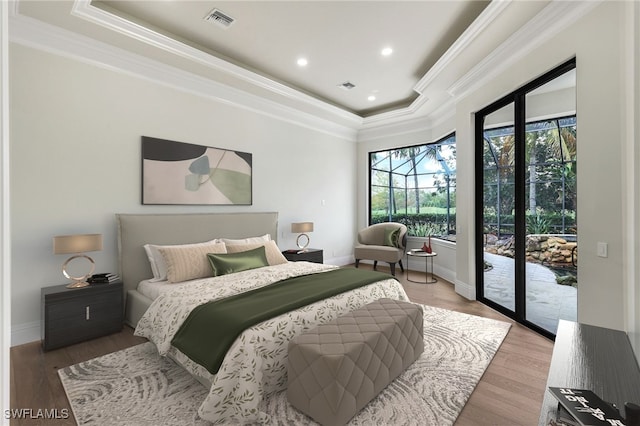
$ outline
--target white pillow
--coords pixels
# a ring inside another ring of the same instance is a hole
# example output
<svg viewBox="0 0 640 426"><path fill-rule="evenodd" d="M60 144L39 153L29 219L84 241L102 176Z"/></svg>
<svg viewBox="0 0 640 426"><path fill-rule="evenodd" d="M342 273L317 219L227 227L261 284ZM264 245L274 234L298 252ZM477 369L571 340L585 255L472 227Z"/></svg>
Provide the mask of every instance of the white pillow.
<svg viewBox="0 0 640 426"><path fill-rule="evenodd" d="M213 239L213 240L200 243L177 245L160 245L146 244L143 246L147 255L153 275L153 279L148 280L151 282L166 281L167 279L167 266L164 258L160 252L159 248L183 247L188 248L194 246L208 245L209 244L222 242L218 239Z"/></svg>
<svg viewBox="0 0 640 426"><path fill-rule="evenodd" d="M167 281L171 283L182 282L212 276L211 266L208 259L207 254L212 253L220 254L226 252L226 245L221 242L214 242L210 243L175 246L171 247L167 246L157 248L163 257L167 268Z"/></svg>
<svg viewBox="0 0 640 426"><path fill-rule="evenodd" d="M223 238L218 240L227 244L237 245L244 244L254 244L267 242L272 240L270 234L264 234L266 235L255 237L251 237L243 239L229 239Z"/></svg>

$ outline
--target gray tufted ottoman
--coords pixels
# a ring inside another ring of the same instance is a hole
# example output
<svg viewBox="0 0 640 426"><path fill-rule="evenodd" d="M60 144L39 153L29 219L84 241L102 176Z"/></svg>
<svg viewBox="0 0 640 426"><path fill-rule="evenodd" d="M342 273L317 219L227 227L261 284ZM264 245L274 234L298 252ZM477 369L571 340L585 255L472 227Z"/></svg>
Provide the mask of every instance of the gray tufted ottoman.
<svg viewBox="0 0 640 426"><path fill-rule="evenodd" d="M288 349L288 379L287 398L292 405L323 425L344 425L383 389L417 359L424 349L423 332L423 315L421 306L391 299L380 299L327 323L307 331L291 340Z"/></svg>

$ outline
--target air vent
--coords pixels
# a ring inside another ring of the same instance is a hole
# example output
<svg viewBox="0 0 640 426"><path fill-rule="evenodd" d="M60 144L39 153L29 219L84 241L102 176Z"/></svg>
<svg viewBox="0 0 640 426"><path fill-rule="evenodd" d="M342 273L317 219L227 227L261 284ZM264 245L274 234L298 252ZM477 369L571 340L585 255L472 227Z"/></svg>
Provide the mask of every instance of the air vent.
<svg viewBox="0 0 640 426"><path fill-rule="evenodd" d="M347 81L347 82L342 83L337 86L345 90L350 90L356 87L353 83Z"/></svg>
<svg viewBox="0 0 640 426"><path fill-rule="evenodd" d="M215 23L219 25L224 28L230 27L235 21L235 19L217 9L213 9L211 12L204 17L204 20Z"/></svg>

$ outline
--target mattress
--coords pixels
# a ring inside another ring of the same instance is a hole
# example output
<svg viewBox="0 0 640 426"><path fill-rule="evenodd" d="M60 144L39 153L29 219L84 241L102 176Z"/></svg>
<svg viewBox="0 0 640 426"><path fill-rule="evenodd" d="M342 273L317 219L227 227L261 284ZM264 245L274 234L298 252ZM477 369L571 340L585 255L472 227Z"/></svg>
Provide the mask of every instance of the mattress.
<svg viewBox="0 0 640 426"><path fill-rule="evenodd" d="M294 336L319 323L328 321L381 298L387 298L409 301L400 282L390 278L322 300L263 322L246 330L236 340L229 350L217 374L213 375L171 345L171 340L193 308L207 302L254 289L291 277L332 270L335 266L302 262L289 262L284 264L249 270L222 276L196 280L177 288L175 283L156 287L162 292L138 323L135 334L145 337L154 343L160 355L167 355L174 359L202 383L210 384L209 393L198 410L199 416L216 424L267 422L271 419L260 409L262 401L270 395L285 389L287 384L286 369L287 344Z"/></svg>
<svg viewBox="0 0 640 426"><path fill-rule="evenodd" d="M176 287L170 287L170 284L166 281L142 280L138 285L137 290L142 294L152 300L154 300L164 291L169 290Z"/></svg>
<svg viewBox="0 0 640 426"><path fill-rule="evenodd" d="M197 280L186 281L181 283L171 283L167 281L155 281L152 279L150 280L144 280L139 283L137 290L142 294L152 300L154 300L164 293L168 291L174 291L190 284Z"/></svg>

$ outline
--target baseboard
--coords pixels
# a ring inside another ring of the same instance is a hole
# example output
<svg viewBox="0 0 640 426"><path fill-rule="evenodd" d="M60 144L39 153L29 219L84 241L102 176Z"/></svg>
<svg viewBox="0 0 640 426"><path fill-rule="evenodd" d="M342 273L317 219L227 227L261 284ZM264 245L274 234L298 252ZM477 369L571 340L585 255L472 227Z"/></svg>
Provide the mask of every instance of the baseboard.
<svg viewBox="0 0 640 426"><path fill-rule="evenodd" d="M452 283L454 283L456 279L456 275L455 271L453 271L447 268L439 266L440 265L435 264L434 267L434 274L439 277L443 278L443 279Z"/></svg>
<svg viewBox="0 0 640 426"><path fill-rule="evenodd" d="M455 291L462 296L470 300L476 300L476 292L475 287L461 281L455 279Z"/></svg>
<svg viewBox="0 0 640 426"><path fill-rule="evenodd" d="M11 347L16 346L32 342L41 340L41 321L34 321L36 322L25 323L12 326L11 331Z"/></svg>

